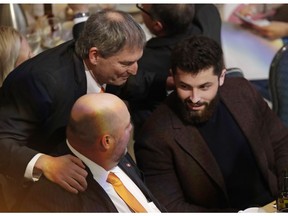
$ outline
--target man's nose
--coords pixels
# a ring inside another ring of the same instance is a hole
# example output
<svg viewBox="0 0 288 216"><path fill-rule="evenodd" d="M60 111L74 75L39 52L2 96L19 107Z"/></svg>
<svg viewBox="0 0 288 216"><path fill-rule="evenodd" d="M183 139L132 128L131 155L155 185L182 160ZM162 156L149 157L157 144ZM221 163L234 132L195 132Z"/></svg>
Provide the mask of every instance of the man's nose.
<svg viewBox="0 0 288 216"><path fill-rule="evenodd" d="M132 65L131 66L128 70L128 73L132 75L136 75L137 73L138 67L138 63L136 62Z"/></svg>
<svg viewBox="0 0 288 216"><path fill-rule="evenodd" d="M190 99L193 103L196 103L200 101L200 95L198 91L197 90L193 90L192 92L191 90Z"/></svg>

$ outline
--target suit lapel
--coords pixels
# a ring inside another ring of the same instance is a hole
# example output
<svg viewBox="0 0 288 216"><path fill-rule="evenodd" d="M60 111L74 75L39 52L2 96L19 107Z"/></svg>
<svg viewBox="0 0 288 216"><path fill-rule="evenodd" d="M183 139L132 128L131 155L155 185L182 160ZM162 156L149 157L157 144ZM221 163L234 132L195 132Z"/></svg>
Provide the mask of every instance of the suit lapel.
<svg viewBox="0 0 288 216"><path fill-rule="evenodd" d="M184 126L182 122L180 122L178 118L173 118L173 125L175 140L192 158L199 163L199 164L224 192L226 195L225 183L220 169L215 159L206 143L199 132L195 127L186 125Z"/></svg>
<svg viewBox="0 0 288 216"><path fill-rule="evenodd" d="M84 64L82 59L78 57L74 52L73 54L74 72L75 81L75 85L79 86L77 87L79 88L74 88L75 94L75 98L77 99L84 94L86 94L87 90L87 84L85 70ZM75 50L75 47L74 48Z"/></svg>
<svg viewBox="0 0 288 216"><path fill-rule="evenodd" d="M177 144L179 145L199 164L211 178L222 190L227 197L227 194L224 180L220 169L215 159L205 141L202 137L198 129L193 126L188 125L184 125L178 113L178 109L177 105L180 101L177 97L176 93L173 93L167 101L168 105L171 109L169 110L174 137Z"/></svg>

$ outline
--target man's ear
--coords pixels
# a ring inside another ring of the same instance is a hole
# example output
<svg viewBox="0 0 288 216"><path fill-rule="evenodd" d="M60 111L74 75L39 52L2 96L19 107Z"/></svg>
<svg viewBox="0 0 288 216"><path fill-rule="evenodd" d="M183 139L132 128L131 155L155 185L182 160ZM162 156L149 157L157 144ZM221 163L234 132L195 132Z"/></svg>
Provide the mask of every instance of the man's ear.
<svg viewBox="0 0 288 216"><path fill-rule="evenodd" d="M107 150L111 148L114 144L115 141L113 137L107 134L105 135L103 135L101 141L102 147Z"/></svg>
<svg viewBox="0 0 288 216"><path fill-rule="evenodd" d="M156 32L162 32L163 30L163 26L161 22L156 20L157 21L153 21L154 23L153 22L153 27Z"/></svg>
<svg viewBox="0 0 288 216"><path fill-rule="evenodd" d="M89 54L89 59L91 63L91 64L96 65L97 63L97 61L99 57L99 52L97 48L96 47L92 47L91 49L90 47Z"/></svg>
<svg viewBox="0 0 288 216"><path fill-rule="evenodd" d="M222 86L224 83L226 71L226 69L223 69L220 76L219 81L219 86Z"/></svg>

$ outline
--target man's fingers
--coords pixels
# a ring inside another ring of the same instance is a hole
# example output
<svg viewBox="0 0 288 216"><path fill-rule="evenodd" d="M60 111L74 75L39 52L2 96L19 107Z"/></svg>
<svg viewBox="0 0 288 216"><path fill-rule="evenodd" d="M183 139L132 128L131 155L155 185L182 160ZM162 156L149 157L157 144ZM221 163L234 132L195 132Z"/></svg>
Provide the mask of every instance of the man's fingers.
<svg viewBox="0 0 288 216"><path fill-rule="evenodd" d="M79 175L80 175L84 178L86 178L88 174L88 173L84 168L80 167L77 165L76 164L74 168L73 168L75 172Z"/></svg>
<svg viewBox="0 0 288 216"><path fill-rule="evenodd" d="M84 163L78 158L74 156L70 155L69 156L71 157L69 157L71 161L79 166L84 169L85 167Z"/></svg>
<svg viewBox="0 0 288 216"><path fill-rule="evenodd" d="M64 180L60 182L59 181L59 185L63 188L69 192L76 194L78 194L78 190L73 187L69 186L71 185L69 184L65 181Z"/></svg>
<svg viewBox="0 0 288 216"><path fill-rule="evenodd" d="M86 178L88 174L88 173L85 169L84 170L85 166L81 160L72 156L71 160L72 160L74 164L73 168L74 174L73 172L71 177L73 178L77 181L85 188L87 188L87 185Z"/></svg>
<svg viewBox="0 0 288 216"><path fill-rule="evenodd" d="M72 174L74 175L69 176L69 177L62 180L61 182L64 184L64 181L67 185L64 186L68 189L72 192L74 191L78 191L76 193L79 191L83 192L84 191L85 191L87 187L87 183L85 178L81 176L76 173Z"/></svg>
<svg viewBox="0 0 288 216"><path fill-rule="evenodd" d="M68 191L72 193L76 193L76 194L80 191L85 191L87 187L87 184L86 177L88 174L82 161L74 156L70 155L63 155L65 156L55 157L46 157L46 160L44 164L49 164L45 166L40 166L43 168L43 167L46 169L41 169L46 177L53 182L59 185Z"/></svg>
<svg viewBox="0 0 288 216"><path fill-rule="evenodd" d="M77 172L73 173L73 175L71 175L71 177L73 180L72 182L72 179L70 184L70 182L68 183L72 186L76 185L75 186L75 188L79 190L79 191L83 191L86 190L87 186L86 176L87 176L88 173L84 170L86 174L86 175L80 174Z"/></svg>

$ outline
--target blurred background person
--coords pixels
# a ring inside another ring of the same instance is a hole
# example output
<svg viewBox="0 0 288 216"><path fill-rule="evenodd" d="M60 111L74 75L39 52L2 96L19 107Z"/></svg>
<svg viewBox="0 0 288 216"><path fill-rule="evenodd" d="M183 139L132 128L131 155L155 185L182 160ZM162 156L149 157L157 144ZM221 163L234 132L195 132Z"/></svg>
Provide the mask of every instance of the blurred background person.
<svg viewBox="0 0 288 216"><path fill-rule="evenodd" d="M272 61L278 50L282 47L285 42L287 37L285 36L288 29L287 20L288 4L223 4L222 13L222 46L224 54L224 58L227 68L234 67L238 67L243 71L244 77L250 81L265 99L270 106L272 106L269 82L269 73Z"/></svg>
<svg viewBox="0 0 288 216"><path fill-rule="evenodd" d="M0 90L2 85L2 84L5 79L12 70L22 63L28 59L32 57L32 52L30 47L25 37L18 31L14 28L10 26L0 26ZM3 201L4 197L2 193L3 176L0 173L0 211L4 211L7 209L6 205Z"/></svg>
<svg viewBox="0 0 288 216"><path fill-rule="evenodd" d="M269 25L263 26L255 26L254 28L258 34L271 40L282 38L284 44L288 42L288 22L276 21L271 21ZM287 12L288 14L288 11Z"/></svg>
<svg viewBox="0 0 288 216"><path fill-rule="evenodd" d="M90 14L89 9L89 5L87 4L68 4L68 8L72 11L70 13L72 14L74 25L72 29L73 39L74 37L74 39L79 37L79 35L83 29L84 27L81 23L84 22L87 20ZM79 23L81 24L79 25L78 25Z"/></svg>
<svg viewBox="0 0 288 216"><path fill-rule="evenodd" d="M248 25L244 25L252 30L256 33L262 36L271 40L280 39L284 39L284 42L287 42L288 32L288 4L249 4L245 5L241 4L236 8L235 12L241 14L241 15L250 19L257 20L264 19L268 21L266 25ZM241 21L235 19L235 17L231 20L235 22L241 23Z"/></svg>
<svg viewBox="0 0 288 216"><path fill-rule="evenodd" d="M0 87L1 87L4 80L11 71L23 62L32 57L33 55L30 47L25 37L18 31L12 27L10 26L0 26Z"/></svg>
<svg viewBox="0 0 288 216"><path fill-rule="evenodd" d="M96 5L92 4L67 4L67 8L69 11L70 16L71 16L74 23L74 25L72 29L72 34L74 39L78 38L84 27L84 24L90 15L100 10L107 9L115 9L115 5L113 4L100 4Z"/></svg>

